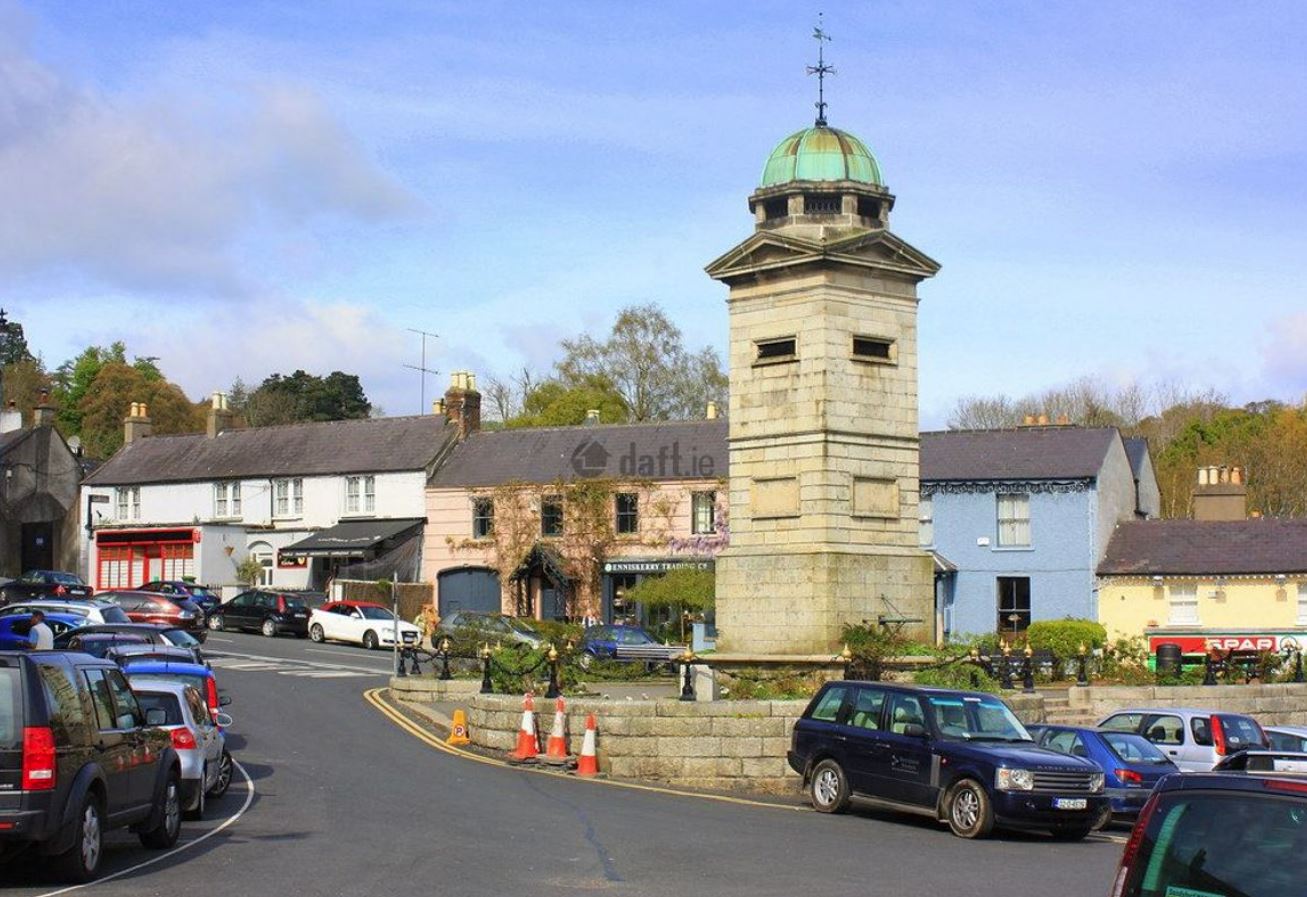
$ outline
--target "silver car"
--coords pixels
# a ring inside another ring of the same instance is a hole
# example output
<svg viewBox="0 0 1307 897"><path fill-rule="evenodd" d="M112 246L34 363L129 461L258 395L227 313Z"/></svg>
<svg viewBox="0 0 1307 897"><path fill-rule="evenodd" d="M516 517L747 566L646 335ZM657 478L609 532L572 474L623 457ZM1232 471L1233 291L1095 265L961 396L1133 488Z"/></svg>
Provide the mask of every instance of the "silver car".
<svg viewBox="0 0 1307 897"><path fill-rule="evenodd" d="M1261 749L1270 746L1266 734L1253 718L1242 714L1190 708L1144 708L1120 710L1097 723L1099 728L1140 734L1155 744L1183 771L1210 772L1224 757L1249 749Z"/></svg>
<svg viewBox="0 0 1307 897"><path fill-rule="evenodd" d="M41 598L24 601L17 601L4 607L0 612L2 615L29 613L38 609L46 613L54 612L84 617L88 625L111 623L131 623L130 619L122 609L112 603L95 599L81 600L49 598Z"/></svg>
<svg viewBox="0 0 1307 897"><path fill-rule="evenodd" d="M195 687L179 683L160 681L134 681L132 687L150 725L169 730L173 747L180 758L183 809L187 817L193 819L203 818L207 796L220 797L230 779L230 765L223 782L224 759L230 764L229 756L225 757L225 737L206 706L203 698Z"/></svg>
<svg viewBox="0 0 1307 897"><path fill-rule="evenodd" d="M1307 726L1281 725L1264 727L1269 738L1271 749L1275 751L1283 751L1299 753L1307 753Z"/></svg>

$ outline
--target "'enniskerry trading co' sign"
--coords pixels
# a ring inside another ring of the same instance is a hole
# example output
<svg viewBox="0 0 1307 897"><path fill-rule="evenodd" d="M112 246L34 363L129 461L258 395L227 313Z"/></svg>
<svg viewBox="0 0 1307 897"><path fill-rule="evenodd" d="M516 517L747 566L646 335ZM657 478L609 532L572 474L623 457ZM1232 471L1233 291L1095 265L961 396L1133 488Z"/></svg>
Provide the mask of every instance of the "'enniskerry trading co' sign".
<svg viewBox="0 0 1307 897"><path fill-rule="evenodd" d="M673 569L688 568L704 570L714 570L714 563L711 559L695 558L665 558L663 559L645 559L613 560L605 561L602 569L605 574L635 574L664 573Z"/></svg>

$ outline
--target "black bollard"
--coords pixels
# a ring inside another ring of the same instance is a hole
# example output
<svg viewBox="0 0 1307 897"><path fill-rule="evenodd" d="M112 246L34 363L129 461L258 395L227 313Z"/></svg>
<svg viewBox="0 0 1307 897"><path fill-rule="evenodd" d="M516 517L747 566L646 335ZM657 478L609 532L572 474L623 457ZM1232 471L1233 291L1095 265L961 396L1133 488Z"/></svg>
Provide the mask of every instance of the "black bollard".
<svg viewBox="0 0 1307 897"><path fill-rule="evenodd" d="M1078 658L1079 661L1078 666L1077 685L1082 686L1089 686L1088 671L1088 654L1086 646L1081 644Z"/></svg>
<svg viewBox="0 0 1307 897"><path fill-rule="evenodd" d="M438 678L443 681L448 681L453 679L449 663L451 646L448 638L442 640L440 647L442 660L442 667Z"/></svg>
<svg viewBox="0 0 1307 897"><path fill-rule="evenodd" d="M1205 686L1214 686L1217 684L1215 674L1215 666L1210 652L1204 657L1205 669L1205 676L1202 684Z"/></svg>
<svg viewBox="0 0 1307 897"><path fill-rule="evenodd" d="M1028 647L1024 651L1023 674L1023 692L1028 693L1035 693L1035 687L1033 667L1032 649Z"/></svg>
<svg viewBox="0 0 1307 897"><path fill-rule="evenodd" d="M397 663L397 669L395 673L395 677L406 677L407 673L405 667L405 662L404 651L402 650L396 655Z"/></svg>
<svg viewBox="0 0 1307 897"><path fill-rule="evenodd" d="M680 698L681 701L695 701L696 699L693 682L693 678L692 665L695 658L692 651L688 650L682 657L682 661L685 669L684 680Z"/></svg>
<svg viewBox="0 0 1307 897"><path fill-rule="evenodd" d="M410 676L416 676L421 675L420 658L420 653L418 648L413 648L409 651L411 663Z"/></svg>
<svg viewBox="0 0 1307 897"><path fill-rule="evenodd" d="M1001 674L1000 687L1005 690L1011 690L1015 688L1012 676L1010 648L1005 644L1003 648L1001 659Z"/></svg>
<svg viewBox="0 0 1307 897"><path fill-rule="evenodd" d="M483 661L483 677L481 685L480 693L485 694L489 694L493 693L493 686L491 676L491 654L487 645L482 650L481 654Z"/></svg>
<svg viewBox="0 0 1307 897"><path fill-rule="evenodd" d="M559 655L556 649L551 644L547 655L550 671L550 676L549 685L545 695L546 698L556 698L561 695L561 691L559 683Z"/></svg>

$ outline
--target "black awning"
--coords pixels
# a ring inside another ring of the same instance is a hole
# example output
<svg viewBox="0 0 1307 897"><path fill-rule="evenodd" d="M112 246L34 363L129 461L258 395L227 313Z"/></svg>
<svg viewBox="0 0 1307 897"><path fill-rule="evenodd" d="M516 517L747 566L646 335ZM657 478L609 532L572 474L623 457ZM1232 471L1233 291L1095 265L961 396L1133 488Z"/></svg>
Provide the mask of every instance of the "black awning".
<svg viewBox="0 0 1307 897"><path fill-rule="evenodd" d="M425 520L408 519L364 520L349 520L315 533L278 551L281 557L366 557L381 549L387 549L417 535Z"/></svg>
<svg viewBox="0 0 1307 897"><path fill-rule="evenodd" d="M553 547L537 543L531 549L510 577L514 581L524 579L532 575L538 570L557 588L567 593L571 591L571 582L566 572L565 560Z"/></svg>

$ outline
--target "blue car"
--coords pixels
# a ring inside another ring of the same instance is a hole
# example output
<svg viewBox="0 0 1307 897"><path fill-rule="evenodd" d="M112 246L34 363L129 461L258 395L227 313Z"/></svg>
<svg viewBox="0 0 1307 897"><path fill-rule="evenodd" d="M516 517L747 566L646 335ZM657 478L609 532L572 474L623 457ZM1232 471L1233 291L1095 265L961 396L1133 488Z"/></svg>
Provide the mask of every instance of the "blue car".
<svg viewBox="0 0 1307 897"><path fill-rule="evenodd" d="M1179 768L1154 744L1141 735L1083 727L1045 725L1029 727L1030 734L1040 746L1071 756L1087 758L1097 764L1105 773L1106 793L1111 803L1113 816L1123 820L1136 819L1159 780L1168 775L1179 772Z"/></svg>
<svg viewBox="0 0 1307 897"><path fill-rule="evenodd" d="M17 613L0 616L0 650L23 650L30 646L29 633L31 613ZM55 637L80 626L84 626L86 621L84 616L54 612L47 612L45 616L45 621Z"/></svg>
<svg viewBox="0 0 1307 897"><path fill-rule="evenodd" d="M652 661L663 662L673 654L672 650L658 651L664 646L643 629L637 626L617 625L597 625L586 629L580 645L579 665L587 670L595 659L610 660L618 659L618 648L634 649L632 659L644 660L647 664Z"/></svg>

